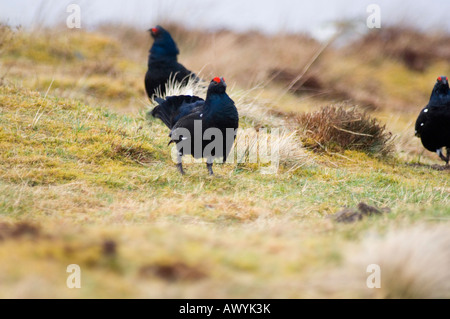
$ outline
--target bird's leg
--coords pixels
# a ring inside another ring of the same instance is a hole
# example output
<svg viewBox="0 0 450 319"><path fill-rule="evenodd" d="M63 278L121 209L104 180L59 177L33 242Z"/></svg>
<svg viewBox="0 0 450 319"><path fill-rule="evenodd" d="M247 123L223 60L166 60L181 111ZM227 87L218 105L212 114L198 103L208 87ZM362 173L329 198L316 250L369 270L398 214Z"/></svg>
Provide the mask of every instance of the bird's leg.
<svg viewBox="0 0 450 319"><path fill-rule="evenodd" d="M436 151L440 158L448 164L449 160L448 155L449 155L447 150L447 157L444 156L442 150L442 148L441 148Z"/></svg>
<svg viewBox="0 0 450 319"><path fill-rule="evenodd" d="M210 175L214 175L212 168L213 163L212 165L212 163L207 163L207 167L209 174Z"/></svg>
<svg viewBox="0 0 450 319"><path fill-rule="evenodd" d="M178 169L178 171L182 174L180 175L185 175L185 173L182 166L182 165L181 161L180 163L177 163L176 165Z"/></svg>
<svg viewBox="0 0 450 319"><path fill-rule="evenodd" d="M446 155L447 153L446 160L446 166L449 166L450 156L450 147L446 147Z"/></svg>
<svg viewBox="0 0 450 319"><path fill-rule="evenodd" d="M177 164L176 164L178 171L182 174L180 175L185 175L185 173L182 166L182 156L179 151L177 155Z"/></svg>
<svg viewBox="0 0 450 319"><path fill-rule="evenodd" d="M214 175L212 168L213 163L213 159L208 158L207 161L207 163L206 163L209 174L210 175Z"/></svg>

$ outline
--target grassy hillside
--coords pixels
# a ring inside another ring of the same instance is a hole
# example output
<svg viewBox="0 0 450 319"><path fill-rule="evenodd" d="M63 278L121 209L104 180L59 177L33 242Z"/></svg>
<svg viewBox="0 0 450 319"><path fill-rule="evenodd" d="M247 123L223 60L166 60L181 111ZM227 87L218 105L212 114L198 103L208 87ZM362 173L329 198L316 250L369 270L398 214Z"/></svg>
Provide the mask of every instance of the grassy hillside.
<svg viewBox="0 0 450 319"><path fill-rule="evenodd" d="M354 150L325 149L319 152L301 146L301 127L295 127L295 116L338 101L335 95L325 97L290 91L281 82L267 82L263 88L253 88L267 73L257 75L263 64L250 65L255 57L244 50L257 53L270 42L291 43L295 38L300 42L287 51L278 51L277 46L267 53L280 59L265 68L301 68L310 57L291 60L306 41L311 52L317 45L313 40L293 35L266 40L262 35L208 34L191 33L191 38L181 38L182 28L173 33L180 38L181 60L195 71L210 63L203 71L207 79L213 72L228 79L230 95L237 103L243 129L265 125L299 130L289 142L302 152L294 161L285 160L276 174L262 175L257 164L248 163L215 165L216 177L209 177L204 164L186 164L187 176L180 176L171 160L167 129L160 121L146 118L145 113L150 103L145 96L143 84L149 40L147 35L121 29L92 33L77 31L30 33L2 27L0 53L0 297L83 297L194 298L403 297L450 297L449 246L450 189L448 169L443 169L436 155L426 153L412 133L415 117L427 99L436 76L450 72L448 62L435 59L421 74L387 55L377 66L349 55L339 65L333 62L346 50L330 49L321 56L320 67L329 85L346 73L345 83L358 83L359 78L375 72L369 84L378 86L383 100L370 114L395 135L394 151L385 156ZM339 223L330 218L344 207L356 207L360 202L379 207L389 207L390 211L352 223ZM382 289L366 288L367 264L381 264ZM81 268L81 289L68 289L66 267L77 263ZM247 63L251 80L222 66L233 64L235 54ZM367 93L354 86L354 92L344 100L349 105L358 104ZM233 54L216 54L211 62L206 47L213 37L216 44L210 48L218 52L227 44ZM406 83L419 89L406 91L402 84ZM401 105L390 110L389 105L398 101ZM414 102L410 109L403 106Z"/></svg>

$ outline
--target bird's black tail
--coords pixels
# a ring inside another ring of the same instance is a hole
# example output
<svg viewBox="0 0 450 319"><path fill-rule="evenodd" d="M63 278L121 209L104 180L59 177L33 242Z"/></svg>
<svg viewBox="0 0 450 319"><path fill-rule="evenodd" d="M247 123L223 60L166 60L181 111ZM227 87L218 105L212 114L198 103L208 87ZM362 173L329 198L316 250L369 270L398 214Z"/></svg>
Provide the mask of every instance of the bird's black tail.
<svg viewBox="0 0 450 319"><path fill-rule="evenodd" d="M194 108L205 102L202 98L195 96L182 95L178 96L171 96L164 99L155 96L155 100L158 104L150 113L153 117L161 119L166 126L171 129L175 123L177 119L187 114Z"/></svg>

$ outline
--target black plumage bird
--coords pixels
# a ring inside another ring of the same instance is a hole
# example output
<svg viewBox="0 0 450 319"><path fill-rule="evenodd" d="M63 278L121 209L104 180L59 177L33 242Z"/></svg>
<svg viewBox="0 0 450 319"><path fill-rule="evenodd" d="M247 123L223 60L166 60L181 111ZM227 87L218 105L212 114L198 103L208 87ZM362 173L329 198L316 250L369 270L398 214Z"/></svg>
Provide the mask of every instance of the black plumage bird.
<svg viewBox="0 0 450 319"><path fill-rule="evenodd" d="M148 65L148 69L145 76L145 88L150 100L158 91L161 95L165 95L165 85L171 77L176 81L185 84L188 82L191 77L198 79L197 76L177 61L177 55L179 54L179 50L175 42L168 31L158 25L156 27L149 30L154 40L154 42L149 52Z"/></svg>
<svg viewBox="0 0 450 319"><path fill-rule="evenodd" d="M420 113L415 124L415 135L420 138L424 147L431 152L436 152L443 161L448 165L450 158L450 96L448 80L447 76L439 76L434 87L428 104ZM446 147L446 157L443 153L443 147Z"/></svg>
<svg viewBox="0 0 450 319"><path fill-rule="evenodd" d="M212 167L214 159L223 157L223 162L225 162L234 142L239 122L238 112L233 101L226 93L226 84L224 79L216 77L209 84L205 100L196 96L172 96L165 99L155 98L159 104L152 110L151 115L162 120L171 130L169 135L171 139L169 143L175 142L177 149L177 166L181 174L184 174L181 160L183 155L191 155L195 158L206 158L209 174L213 175Z"/></svg>

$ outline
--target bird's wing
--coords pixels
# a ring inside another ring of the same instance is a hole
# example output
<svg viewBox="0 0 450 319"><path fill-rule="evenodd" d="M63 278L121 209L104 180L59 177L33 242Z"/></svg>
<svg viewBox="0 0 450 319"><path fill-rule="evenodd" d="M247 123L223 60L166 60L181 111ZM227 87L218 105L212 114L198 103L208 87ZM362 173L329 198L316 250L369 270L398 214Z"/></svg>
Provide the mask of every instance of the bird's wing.
<svg viewBox="0 0 450 319"><path fill-rule="evenodd" d="M160 98L156 99L159 104L151 111L151 115L162 120L165 125L171 129L177 122L180 119L191 113L195 109L204 106L204 101L202 98L195 96L190 96L182 95L180 96L174 96L168 97L164 100Z"/></svg>
<svg viewBox="0 0 450 319"><path fill-rule="evenodd" d="M439 106L433 106L427 105L420 113L416 121L415 126L416 135L426 131L432 128L433 130L438 129L442 135L450 135L450 108Z"/></svg>
<svg viewBox="0 0 450 319"><path fill-rule="evenodd" d="M182 129L184 131L189 131L192 135L194 131L194 127L197 120L201 122L203 114L202 112L202 108L200 107L201 108L196 108L191 112L178 120L172 128L170 133L169 135L171 138L171 142L178 141L180 137L177 135L183 135L182 131L178 129Z"/></svg>

